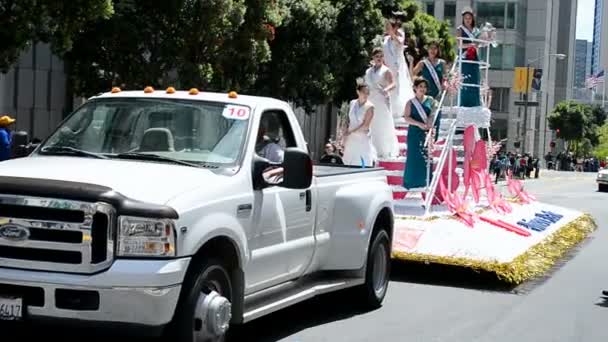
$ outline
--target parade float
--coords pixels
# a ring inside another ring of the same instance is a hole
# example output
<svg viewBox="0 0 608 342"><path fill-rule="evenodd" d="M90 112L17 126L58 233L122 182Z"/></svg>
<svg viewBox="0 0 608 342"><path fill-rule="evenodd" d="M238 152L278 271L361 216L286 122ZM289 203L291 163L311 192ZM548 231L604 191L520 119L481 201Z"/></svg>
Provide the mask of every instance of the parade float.
<svg viewBox="0 0 608 342"><path fill-rule="evenodd" d="M597 226L589 215L578 211L541 202L525 190L523 182L507 176L506 184L496 185L490 178L488 161L497 150L497 144L492 142L490 133L491 117L488 77L490 49L496 46L495 35L491 26L487 26L480 37L474 41L483 52L481 60L471 61L459 54L448 75L438 107L441 111L439 139L435 142L428 138L425 143L428 167L427 187L420 189L406 189L402 187L407 153L407 124L397 118L395 126L401 150L400 158L381 159L378 165L386 170L388 181L393 190L396 217L393 245L393 258L398 260L459 266L494 273L502 281L512 284L518 284L545 273L572 248L587 237ZM460 105L460 92L463 86L480 87L481 107L464 107ZM460 76L465 63L479 63L482 81L478 84L470 84ZM458 37L459 51L463 50L463 39Z"/></svg>

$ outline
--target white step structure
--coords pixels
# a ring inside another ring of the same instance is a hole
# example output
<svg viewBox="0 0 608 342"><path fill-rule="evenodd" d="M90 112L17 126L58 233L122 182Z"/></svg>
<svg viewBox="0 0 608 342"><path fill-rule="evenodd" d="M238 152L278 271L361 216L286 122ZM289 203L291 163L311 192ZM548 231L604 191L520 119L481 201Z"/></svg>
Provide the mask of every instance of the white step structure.
<svg viewBox="0 0 608 342"><path fill-rule="evenodd" d="M458 168L462 168L464 157L463 135L464 129L472 125L479 129L487 129L487 139L491 141L490 129L491 119L491 112L488 107L491 100L485 91L480 91L482 107L445 106L448 91L444 90L440 99L438 108L441 108L442 116L439 127L439 139L434 145L433 157L427 166L428 170L441 170L452 154L448 153L452 148L457 151L457 162ZM418 189L412 189L408 190L403 187L403 176L406 165L408 124L401 118L395 120L395 128L400 147L400 157L391 159L381 159L378 164L387 170L387 180L393 189L393 195L396 214L418 212L423 209L425 217L429 215L432 209L432 198L438 186L441 172L427 172L433 175L433 179L428 179L426 187ZM462 59L460 55L450 71L451 73L457 70L462 71L462 63L470 63L479 64L482 72L482 81L479 85L463 83L462 85L487 89L487 83L489 67L490 44L485 44L486 50L486 60L470 62ZM426 193L426 201L422 200L422 193ZM460 90L457 97L459 103ZM425 147L429 144L428 138Z"/></svg>

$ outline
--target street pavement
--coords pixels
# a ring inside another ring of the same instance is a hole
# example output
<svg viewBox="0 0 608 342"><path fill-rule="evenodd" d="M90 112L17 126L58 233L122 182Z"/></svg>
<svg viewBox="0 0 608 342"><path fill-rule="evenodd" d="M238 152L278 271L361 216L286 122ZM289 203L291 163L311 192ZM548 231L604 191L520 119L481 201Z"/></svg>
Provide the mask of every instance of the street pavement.
<svg viewBox="0 0 608 342"><path fill-rule="evenodd" d="M538 180L526 181L526 188L542 201L588 212L596 218L600 227L589 239L573 252L545 278L523 284L511 289L495 282L490 276L453 268L394 263L392 280L383 307L372 312L358 312L351 298L333 294L293 307L253 322L242 331L238 341L327 342L399 341L419 342L499 342L528 341L541 342L608 341L608 300L601 296L602 289L608 289L608 235L606 231L608 219L608 193L598 193L594 174L568 173L545 171Z"/></svg>
<svg viewBox="0 0 608 342"><path fill-rule="evenodd" d="M389 341L504 342L521 341L546 342L565 341L608 342L608 327L603 326L608 320L608 298L604 299L600 292L608 287L608 235L606 231L608 219L608 193L598 193L594 174L547 172L537 180L526 181L526 188L542 201L581 210L592 214L599 223L599 229L577 249L573 251L544 278L528 282L515 288L509 288L495 281L492 276L458 268L423 265L397 262L393 263L393 275L383 307L370 313L357 310L356 301L346 293L329 294L286 309L255 321L238 329L230 341L263 342L338 342ZM88 339L96 335L92 330L86 334Z"/></svg>

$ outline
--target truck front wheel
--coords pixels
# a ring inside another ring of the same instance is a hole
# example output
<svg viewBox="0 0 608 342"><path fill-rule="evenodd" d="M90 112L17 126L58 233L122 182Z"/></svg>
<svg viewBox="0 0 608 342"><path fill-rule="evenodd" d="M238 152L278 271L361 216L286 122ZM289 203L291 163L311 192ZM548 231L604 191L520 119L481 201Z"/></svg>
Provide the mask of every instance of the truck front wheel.
<svg viewBox="0 0 608 342"><path fill-rule="evenodd" d="M186 291L181 299L174 317L173 327L170 339L182 342L220 342L225 341L225 337L231 318L231 312L232 286L229 273L219 260L207 259L202 261L199 271L194 273L187 278L181 290Z"/></svg>
<svg viewBox="0 0 608 342"><path fill-rule="evenodd" d="M380 307L387 292L390 274L391 259L390 256L390 240L387 231L383 229L378 231L372 238L368 252L367 265L365 275L365 283L359 288L360 292L364 299L364 306L368 309L376 309Z"/></svg>

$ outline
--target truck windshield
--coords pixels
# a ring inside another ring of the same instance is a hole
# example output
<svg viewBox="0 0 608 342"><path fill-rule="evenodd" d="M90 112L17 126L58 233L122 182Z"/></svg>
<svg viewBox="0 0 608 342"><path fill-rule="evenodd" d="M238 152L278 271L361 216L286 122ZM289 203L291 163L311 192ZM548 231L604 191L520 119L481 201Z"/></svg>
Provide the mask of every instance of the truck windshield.
<svg viewBox="0 0 608 342"><path fill-rule="evenodd" d="M229 105L223 103L183 100L122 98L120 99L99 99L90 101L75 112L55 131L39 150L41 154L69 154L81 156L94 156L114 158L136 155L154 157L148 159L160 162L174 160L197 164L235 164L238 160L246 138L250 107Z"/></svg>

